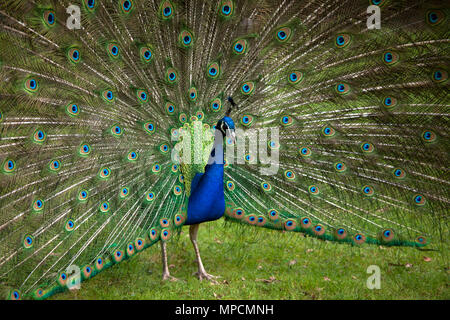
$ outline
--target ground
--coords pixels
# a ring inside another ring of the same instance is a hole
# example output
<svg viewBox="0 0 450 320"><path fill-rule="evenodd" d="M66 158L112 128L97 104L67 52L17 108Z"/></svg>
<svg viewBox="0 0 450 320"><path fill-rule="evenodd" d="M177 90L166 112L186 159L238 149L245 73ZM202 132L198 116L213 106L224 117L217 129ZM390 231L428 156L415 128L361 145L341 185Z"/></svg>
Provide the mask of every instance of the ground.
<svg viewBox="0 0 450 320"><path fill-rule="evenodd" d="M194 251L188 237L188 227L184 227L179 239L175 238L168 243L169 261L171 274L181 280L177 282L161 282L162 269L159 243L129 260L125 261L106 270L92 279L81 284L81 289L55 295L51 299L446 299L450 299L449 281L450 271L448 260L448 246L443 247L435 246L429 247L440 251L423 251L413 248L404 248L362 245L358 247L321 241L298 233L282 232L227 223L222 220L203 224L200 228L199 235L200 250L206 270L213 275L220 275L219 284L212 284L206 281L200 282L192 275L196 270ZM367 268L371 265L379 266L381 273L381 289L371 289L367 288Z"/></svg>

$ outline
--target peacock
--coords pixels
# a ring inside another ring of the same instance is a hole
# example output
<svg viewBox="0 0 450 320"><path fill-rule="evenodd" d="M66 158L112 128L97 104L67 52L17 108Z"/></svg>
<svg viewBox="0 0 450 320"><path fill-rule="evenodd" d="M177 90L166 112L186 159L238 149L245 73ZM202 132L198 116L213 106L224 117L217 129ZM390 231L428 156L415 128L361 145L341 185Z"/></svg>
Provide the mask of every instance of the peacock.
<svg viewBox="0 0 450 320"><path fill-rule="evenodd" d="M372 245L422 247L429 243L440 243L448 237L449 187L449 93L448 70L449 46L448 9L442 1L368 0L43 0L8 0L0 3L0 289L3 299L43 299L86 280L160 242L164 280L176 280L169 273L167 243L188 226L198 265L198 279L215 281L202 264L197 236L200 224L221 218L245 226L270 228L282 232L296 232L321 241L335 241L351 247Z"/></svg>

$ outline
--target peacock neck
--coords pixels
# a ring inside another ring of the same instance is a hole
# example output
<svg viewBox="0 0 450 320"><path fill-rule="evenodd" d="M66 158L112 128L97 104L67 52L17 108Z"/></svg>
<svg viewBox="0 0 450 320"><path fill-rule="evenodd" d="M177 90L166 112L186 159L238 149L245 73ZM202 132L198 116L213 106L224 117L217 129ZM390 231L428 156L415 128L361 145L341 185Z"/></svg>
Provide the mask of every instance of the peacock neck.
<svg viewBox="0 0 450 320"><path fill-rule="evenodd" d="M216 130L214 143L210 155L208 163L205 167L205 174L197 173L192 182L191 187L191 194L189 197L187 219L185 223L187 225L216 220L223 216L225 209L225 204L223 184L224 169L224 165L223 161L224 157L223 144L223 138L222 133L218 130Z"/></svg>

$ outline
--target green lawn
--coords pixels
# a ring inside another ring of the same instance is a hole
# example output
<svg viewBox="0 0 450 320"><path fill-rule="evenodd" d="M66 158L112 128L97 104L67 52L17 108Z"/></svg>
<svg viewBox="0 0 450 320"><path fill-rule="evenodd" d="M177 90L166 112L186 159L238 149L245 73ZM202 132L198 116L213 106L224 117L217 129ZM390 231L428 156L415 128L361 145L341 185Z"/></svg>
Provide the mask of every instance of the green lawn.
<svg viewBox="0 0 450 320"><path fill-rule="evenodd" d="M196 271L195 254L188 236L188 227L184 227L179 241L175 238L168 243L169 262L171 274L181 280L177 282L161 282L161 257L159 244L153 246L129 260L125 261L106 270L92 279L81 284L81 289L55 295L51 299L446 299L450 299L449 280L448 247L429 246L440 251L422 251L412 248L369 246L356 247L317 240L312 238L305 238L302 234L227 224L222 220L206 223L200 227L199 236L200 248L206 271L214 275L220 275L219 284L198 281L192 274ZM381 270L381 289L368 289L365 282L369 276L366 271L369 265L378 265Z"/></svg>

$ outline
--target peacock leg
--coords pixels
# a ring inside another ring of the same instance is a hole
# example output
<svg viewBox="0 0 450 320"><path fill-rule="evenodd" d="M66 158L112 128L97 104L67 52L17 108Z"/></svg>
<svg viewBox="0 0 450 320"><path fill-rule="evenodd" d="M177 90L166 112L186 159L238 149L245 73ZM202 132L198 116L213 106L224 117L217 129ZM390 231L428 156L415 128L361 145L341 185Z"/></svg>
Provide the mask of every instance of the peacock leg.
<svg viewBox="0 0 450 320"><path fill-rule="evenodd" d="M162 260L163 264L163 275L162 280L164 281L168 280L173 281L177 281L180 280L170 275L170 272L168 266L167 252L166 248L166 244L164 241L160 241L161 243Z"/></svg>
<svg viewBox="0 0 450 320"><path fill-rule="evenodd" d="M193 224L195 225L190 225L189 234L190 234L190 238L195 250L197 262L198 264L198 270L195 274L199 279L201 282L203 279L207 279L216 283L218 282L213 278L218 278L218 276L214 276L209 274L206 272L202 262L197 242L197 237L198 231L200 224Z"/></svg>

